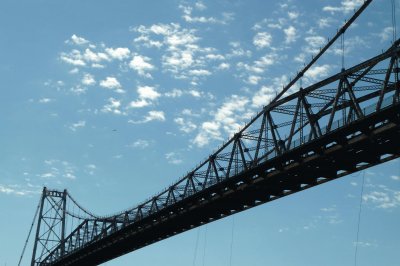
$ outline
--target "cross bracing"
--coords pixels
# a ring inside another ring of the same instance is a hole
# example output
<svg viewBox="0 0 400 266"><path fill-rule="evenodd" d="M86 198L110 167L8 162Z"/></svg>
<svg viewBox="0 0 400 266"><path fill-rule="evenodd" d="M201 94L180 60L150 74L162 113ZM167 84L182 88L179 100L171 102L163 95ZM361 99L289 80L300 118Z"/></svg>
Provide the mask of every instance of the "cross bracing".
<svg viewBox="0 0 400 266"><path fill-rule="evenodd" d="M400 153L399 136L400 113L399 96L400 89L398 60L400 49L400 41L396 41L387 51L348 69L344 69L338 73L308 87L286 93L286 96L268 104L244 127L205 160L169 187L133 208L110 216L99 217L85 210L72 198L68 197L83 214L79 215L66 210L66 216L78 221L76 227L58 240L58 245L44 251L40 260L36 260L36 265L95 265L163 239L198 226L278 198L297 192L398 157Z"/></svg>

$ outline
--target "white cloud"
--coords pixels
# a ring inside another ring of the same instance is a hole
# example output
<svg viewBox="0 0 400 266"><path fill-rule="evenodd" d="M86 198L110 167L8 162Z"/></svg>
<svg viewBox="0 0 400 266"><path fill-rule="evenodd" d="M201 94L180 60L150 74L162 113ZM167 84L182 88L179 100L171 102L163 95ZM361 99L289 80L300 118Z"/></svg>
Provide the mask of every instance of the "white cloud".
<svg viewBox="0 0 400 266"><path fill-rule="evenodd" d="M86 64L80 51L75 49L68 53L61 53L60 58L63 61L74 66L85 66Z"/></svg>
<svg viewBox="0 0 400 266"><path fill-rule="evenodd" d="M195 70L190 70L189 73L190 75L199 76L207 76L211 75L211 72L207 70L203 69L193 69Z"/></svg>
<svg viewBox="0 0 400 266"><path fill-rule="evenodd" d="M110 60L109 56L105 53L100 52L96 53L91 50L88 47L85 51L85 54L84 52L83 57L86 61L98 63L102 61L108 61Z"/></svg>
<svg viewBox="0 0 400 266"><path fill-rule="evenodd" d="M146 72L150 71L154 69L154 66L148 61L152 60L148 57L139 55L134 55L132 59L129 64L129 65L133 70L137 71L138 74L146 77L151 78L151 74L150 74Z"/></svg>
<svg viewBox="0 0 400 266"><path fill-rule="evenodd" d="M131 120L128 121L128 123L136 124L140 124L147 123L153 121L164 121L166 120L165 115L163 111L158 111L152 110L154 111L149 111L147 115L141 120L137 121Z"/></svg>
<svg viewBox="0 0 400 266"><path fill-rule="evenodd" d="M86 121L82 120L80 121L76 122L78 123L73 123L69 128L73 131L75 132L76 131L80 128L82 128L86 126Z"/></svg>
<svg viewBox="0 0 400 266"><path fill-rule="evenodd" d="M294 11L289 11L288 13L288 17L292 20L294 20L298 18L300 14L298 12Z"/></svg>
<svg viewBox="0 0 400 266"><path fill-rule="evenodd" d="M168 24L154 24L149 27L141 26L132 29L142 35L135 39L135 42L140 43L147 47L151 47L153 42L159 42L158 47L163 49L162 52L161 62L163 71L168 72L176 79L191 79L195 84L199 77L200 76L208 76L212 74L208 69L211 69L209 62L217 60L222 60L226 57L217 53L215 48L209 47L201 47L197 42L201 39L196 34L196 29L186 29L175 23ZM147 67L152 68L152 64Z"/></svg>
<svg viewBox="0 0 400 266"><path fill-rule="evenodd" d="M318 24L319 28L323 29L331 26L332 21L333 23L332 19L327 17L328 18L322 18L318 20Z"/></svg>
<svg viewBox="0 0 400 266"><path fill-rule="evenodd" d="M126 92L122 89L120 82L114 77L106 77L106 79L100 81L100 86L105 88L114 90L118 93L122 93Z"/></svg>
<svg viewBox="0 0 400 266"><path fill-rule="evenodd" d="M383 190L385 191L373 191L363 196L363 200L367 203L369 202L376 206L378 208L386 209L399 207L400 205L400 191L394 191L386 189Z"/></svg>
<svg viewBox="0 0 400 266"><path fill-rule="evenodd" d="M155 100L161 96L161 94L157 92L155 88L154 87L146 86L139 86L137 90L138 94L139 94L139 98L153 100Z"/></svg>
<svg viewBox="0 0 400 266"><path fill-rule="evenodd" d="M318 80L328 75L331 68L331 66L327 64L326 64L319 66L317 65L313 67L312 67L308 70L307 71L304 76L311 79L312 80Z"/></svg>
<svg viewBox="0 0 400 266"><path fill-rule="evenodd" d="M257 92L255 94L252 99L252 105L256 107L260 107L265 106L275 97L276 93L274 89L270 87L262 86L260 90Z"/></svg>
<svg viewBox="0 0 400 266"><path fill-rule="evenodd" d="M197 134L193 141L193 143L197 145L198 147L202 147L208 144L209 144L210 140L213 139L222 140L221 134L219 128L220 130L220 127L219 123L211 121L207 122L202 123L200 132Z"/></svg>
<svg viewBox="0 0 400 266"><path fill-rule="evenodd" d="M398 181L400 181L400 176L396 175L391 175L391 179Z"/></svg>
<svg viewBox="0 0 400 266"><path fill-rule="evenodd" d="M82 79L82 84L89 86L94 85L96 82L93 75L92 75L88 73L84 74L84 75Z"/></svg>
<svg viewBox="0 0 400 266"><path fill-rule="evenodd" d="M73 44L80 45L88 44L89 42L89 41L82 37L76 36L78 35L73 34L71 37L71 40ZM67 41L68 43L71 41Z"/></svg>
<svg viewBox="0 0 400 266"><path fill-rule="evenodd" d="M222 63L216 68L219 70L225 70L230 68L230 64L228 63L224 63L226 62Z"/></svg>
<svg viewBox="0 0 400 266"><path fill-rule="evenodd" d="M195 124L190 121L185 119L181 117L179 117L174 119L174 122L179 125L179 130L180 130L186 133L189 133L195 130L198 127Z"/></svg>
<svg viewBox="0 0 400 266"><path fill-rule="evenodd" d="M271 45L272 40L272 36L270 33L266 32L258 32L253 39L253 44L259 49L263 48L268 47Z"/></svg>
<svg viewBox="0 0 400 266"><path fill-rule="evenodd" d="M379 35L379 36L381 40L381 42L383 42L389 40L391 37L392 39L393 29L392 27L385 27Z"/></svg>
<svg viewBox="0 0 400 266"><path fill-rule="evenodd" d="M66 161L55 159L49 159L51 160L46 160L44 161L45 165L47 171L41 174L36 175L41 178L48 179L55 179L59 177L61 177L72 180L76 179L75 170L76 172L76 167L70 163ZM56 180L54 181L60 182L60 180Z"/></svg>
<svg viewBox="0 0 400 266"><path fill-rule="evenodd" d="M223 140L221 130L230 136L237 132L239 130L240 126L239 122L243 124L243 120L247 119L247 116L243 114L246 110L245 107L249 101L249 99L245 97L236 95L233 95L225 101L222 105L214 114L213 120L204 122L202 124L200 129L199 127L199 132L193 140L193 143L200 147L207 145L211 140Z"/></svg>
<svg viewBox="0 0 400 266"><path fill-rule="evenodd" d="M166 97L175 98L181 97L184 93L181 89L173 89L172 91L165 93L165 95Z"/></svg>
<svg viewBox="0 0 400 266"><path fill-rule="evenodd" d="M183 97L181 96L188 95L197 98L198 98L202 97L203 93L203 92L193 89L187 90L177 89L173 89L172 91L164 93L165 97L174 98Z"/></svg>
<svg viewBox="0 0 400 266"><path fill-rule="evenodd" d="M342 0L340 6L327 6L323 7L323 11L331 12L332 13L338 12L342 12L346 14L355 10L364 3L364 0Z"/></svg>
<svg viewBox="0 0 400 266"><path fill-rule="evenodd" d="M73 94L78 95L80 95L86 93L87 89L86 87L83 87L79 84L75 86L70 88L70 90Z"/></svg>
<svg viewBox="0 0 400 266"><path fill-rule="evenodd" d="M200 23L221 24L226 24L233 20L233 14L231 13L222 13L222 18L218 19L213 17L197 16L193 16L193 7L189 6L180 5L179 7L183 12L182 18L187 22L190 23ZM200 11L204 10L207 7L202 3L197 2L194 7Z"/></svg>
<svg viewBox="0 0 400 266"><path fill-rule="evenodd" d="M184 161L183 160L178 158L178 154L174 152L170 152L165 154L165 158L167 159L168 163L173 164L180 164Z"/></svg>
<svg viewBox="0 0 400 266"><path fill-rule="evenodd" d="M40 100L39 98L39 103L46 104L44 103L49 103L55 100L48 98L41 98Z"/></svg>
<svg viewBox="0 0 400 266"><path fill-rule="evenodd" d="M247 83L254 85L257 85L259 83L262 78L262 77L254 75L250 75L248 78Z"/></svg>
<svg viewBox="0 0 400 266"><path fill-rule="evenodd" d="M25 196L33 194L40 194L41 192L40 188L38 188L35 190L32 189L32 185L31 187L28 183L28 189L23 188L19 185L6 185L0 184L0 194L12 195L19 196Z"/></svg>
<svg viewBox="0 0 400 266"><path fill-rule="evenodd" d="M150 146L151 142L147 140L139 139L137 140L132 143L128 145L127 146L127 147L134 148L144 149Z"/></svg>
<svg viewBox="0 0 400 266"><path fill-rule="evenodd" d="M119 47L115 49L113 48L106 48L105 50L108 54L110 56L114 59L122 60L125 59L129 58L130 54L130 52L129 48L125 48Z"/></svg>
<svg viewBox="0 0 400 266"><path fill-rule="evenodd" d="M197 9L202 11L206 9L207 9L206 5L201 1L199 1L195 3L196 10Z"/></svg>
<svg viewBox="0 0 400 266"><path fill-rule="evenodd" d="M297 33L297 29L292 26L287 27L289 28L284 29L285 37L285 42L289 44L289 43L296 42L294 41L298 38Z"/></svg>
<svg viewBox="0 0 400 266"><path fill-rule="evenodd" d="M137 100L131 102L129 106L132 108L141 108L149 105L154 101L158 99L161 95L154 87L146 86L139 86L137 90L137 92L139 96Z"/></svg>
<svg viewBox="0 0 400 266"><path fill-rule="evenodd" d="M320 36L309 36L305 38L306 43L310 44L313 47L320 47L324 45L326 41L324 37Z"/></svg>
<svg viewBox="0 0 400 266"><path fill-rule="evenodd" d="M129 105L130 108L142 108L150 105L152 103L144 99L136 99L138 100L131 101Z"/></svg>
<svg viewBox="0 0 400 266"><path fill-rule="evenodd" d="M108 100L108 104L104 105L103 109L102 107L102 112L106 113L110 113L118 115L124 115L125 113L120 110L121 105L121 101L118 100L113 98L109 98Z"/></svg>

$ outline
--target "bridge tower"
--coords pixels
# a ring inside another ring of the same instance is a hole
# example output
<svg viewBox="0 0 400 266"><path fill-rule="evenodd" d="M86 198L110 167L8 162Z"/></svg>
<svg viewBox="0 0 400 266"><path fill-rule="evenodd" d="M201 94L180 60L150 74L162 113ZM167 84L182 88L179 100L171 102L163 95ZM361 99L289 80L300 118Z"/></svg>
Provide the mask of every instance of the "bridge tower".
<svg viewBox="0 0 400 266"><path fill-rule="evenodd" d="M64 252L65 226L66 216L67 190L62 191L50 190L44 187L42 192L39 215L37 223L37 227L36 234L32 256L31 265L32 266L40 265L40 263L49 253L55 246L61 246L60 253L62 253L58 255L62 256Z"/></svg>

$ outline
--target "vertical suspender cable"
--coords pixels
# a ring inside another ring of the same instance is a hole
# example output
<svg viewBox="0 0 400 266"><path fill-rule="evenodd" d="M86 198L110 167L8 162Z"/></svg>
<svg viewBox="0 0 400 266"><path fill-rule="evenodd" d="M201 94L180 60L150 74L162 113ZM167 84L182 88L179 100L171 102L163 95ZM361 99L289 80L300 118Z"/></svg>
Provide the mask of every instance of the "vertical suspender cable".
<svg viewBox="0 0 400 266"><path fill-rule="evenodd" d="M233 247L234 236L235 222L235 218L234 220L235 216L233 214L232 216L232 223L231 238L230 249L229 266L233 265L232 264Z"/></svg>
<svg viewBox="0 0 400 266"><path fill-rule="evenodd" d="M199 239L200 232L200 228L198 228L197 231L196 241L195 245L194 256L192 265L195 266L196 262L197 254Z"/></svg>
<svg viewBox="0 0 400 266"><path fill-rule="evenodd" d="M41 204L41 200L40 199L38 206L37 206L35 214L29 231L28 236L26 240L23 248L22 253L19 260L18 265L19 266L21 265L21 261L22 261L26 248L29 241L30 236L36 220L40 207Z"/></svg>
<svg viewBox="0 0 400 266"><path fill-rule="evenodd" d="M360 200L359 205L359 209L357 226L357 230L355 246L354 264L354 266L357 266L358 245L359 239L360 226L361 218L362 207L363 197L364 188L365 178L365 171L363 171L362 182Z"/></svg>
<svg viewBox="0 0 400 266"><path fill-rule="evenodd" d="M395 0L391 0L392 14L392 28L393 40L393 44L396 41L397 37L397 31L396 27L397 29L396 16L396 7Z"/></svg>
<svg viewBox="0 0 400 266"><path fill-rule="evenodd" d="M205 266L206 250L207 242L207 227L208 227L206 223L205 227L205 231L204 242L203 257L202 266Z"/></svg>

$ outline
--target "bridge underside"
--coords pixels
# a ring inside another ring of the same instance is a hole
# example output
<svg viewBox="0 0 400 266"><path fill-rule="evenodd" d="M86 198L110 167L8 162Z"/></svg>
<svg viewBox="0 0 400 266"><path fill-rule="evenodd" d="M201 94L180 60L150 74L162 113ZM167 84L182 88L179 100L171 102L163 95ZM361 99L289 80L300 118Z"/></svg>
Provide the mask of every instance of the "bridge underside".
<svg viewBox="0 0 400 266"><path fill-rule="evenodd" d="M293 149L241 174L221 182L161 210L155 214L151 215L120 229L114 233L98 240L61 258L52 265L96 265L182 232L247 209L335 179L390 160L400 156L400 105L397 103L389 107L355 122L350 125L331 132L320 138Z"/></svg>

